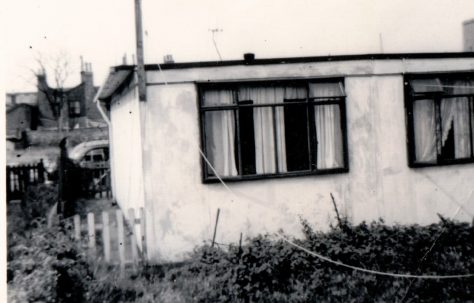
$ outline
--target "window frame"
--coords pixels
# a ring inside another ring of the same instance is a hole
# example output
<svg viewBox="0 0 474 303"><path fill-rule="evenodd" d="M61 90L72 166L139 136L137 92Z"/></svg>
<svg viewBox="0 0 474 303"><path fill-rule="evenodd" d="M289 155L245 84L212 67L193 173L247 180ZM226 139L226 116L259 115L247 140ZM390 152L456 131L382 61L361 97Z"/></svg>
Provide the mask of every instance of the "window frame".
<svg viewBox="0 0 474 303"><path fill-rule="evenodd" d="M443 166L461 164L474 163L474 106L474 93L453 94L449 94L445 92L431 92L413 93L409 82L413 80L424 79L440 78L444 80L469 80L474 81L474 72L450 72L448 73L438 73L408 74L404 75L404 88L405 110L407 137L407 146L408 166L411 168L417 168ZM433 100L435 110L436 128L435 133L437 147L439 142L441 118L440 111L441 102L443 99L458 98L467 97L470 114L469 115L469 128L470 132L469 137L471 149L471 156L466 158L460 158L456 159L444 158L438 148L436 150L436 162L432 163L416 161L415 130L414 125L413 104L418 100Z"/></svg>
<svg viewBox="0 0 474 303"><path fill-rule="evenodd" d="M288 106L289 102L265 104L237 104L247 100L237 100L235 95L241 86L269 87L276 86L289 86L293 85L301 87L304 86L307 93L306 97L300 101L294 101L297 99L291 99L291 105L306 104L308 119L307 118L308 136L309 170L259 174L245 175L239 173L243 171L241 167L237 168L239 175L230 177L221 175L221 179L227 182L231 182L251 180L272 179L305 176L345 173L349 172L349 166L346 111L346 100L347 96L344 89L344 96L334 97L309 97L309 87L311 83L323 83L340 82L345 89L344 78L338 77L332 78L279 79L273 80L259 80L227 82L196 82L198 97L198 107L200 131L200 147L203 154L207 156L206 145L206 124L205 113L211 111L217 111L230 110L234 111L236 131L236 148L238 160L236 162L240 165L241 161L240 138L239 114L239 109L248 107L253 108L264 107L272 109L273 117L275 122L275 108ZM317 157L317 143L314 108L318 105L339 105L340 117L340 123L342 139L342 157L343 163L342 167L326 169L316 169ZM234 95L234 100L239 101L231 105L203 106L203 100L204 92L211 89L226 90L224 89L232 90ZM201 177L203 183L213 183L220 182L219 177L208 174L208 165L206 159L200 155L201 161ZM273 123L274 132L277 124Z"/></svg>

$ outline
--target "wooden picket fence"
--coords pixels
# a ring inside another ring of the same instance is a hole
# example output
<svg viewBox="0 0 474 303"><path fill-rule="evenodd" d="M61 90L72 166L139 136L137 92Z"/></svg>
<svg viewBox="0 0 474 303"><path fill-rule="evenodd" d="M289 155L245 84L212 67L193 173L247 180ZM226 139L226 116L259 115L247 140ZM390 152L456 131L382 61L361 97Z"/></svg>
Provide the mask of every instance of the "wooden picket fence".
<svg viewBox="0 0 474 303"><path fill-rule="evenodd" d="M33 185L45 183L46 177L46 171L43 164L41 159L40 162L35 164L12 166L6 166L6 187L7 201L17 200L21 200L29 185Z"/></svg>
<svg viewBox="0 0 474 303"><path fill-rule="evenodd" d="M88 213L86 218L82 218L78 215L73 216L74 232L74 236L75 240L81 243L87 242L89 256L97 260L103 260L106 264L115 265L119 265L122 273L129 264L135 269L137 264L146 260L146 248L145 227L146 221L144 208L140 208L137 215L134 209L129 209L128 214L128 220L124 218L123 212L119 209L112 211L104 211L98 216L92 212Z"/></svg>

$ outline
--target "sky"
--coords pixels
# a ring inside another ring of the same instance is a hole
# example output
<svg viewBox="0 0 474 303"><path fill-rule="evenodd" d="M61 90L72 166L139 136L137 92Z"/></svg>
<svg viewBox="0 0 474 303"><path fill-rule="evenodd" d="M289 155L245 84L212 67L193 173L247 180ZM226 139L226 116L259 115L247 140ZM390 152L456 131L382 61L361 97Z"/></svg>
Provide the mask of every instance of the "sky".
<svg viewBox="0 0 474 303"><path fill-rule="evenodd" d="M449 52L462 51L462 22L474 18L474 0L258 0L167 0L142 0L144 31L145 63L162 63L164 55L172 54L175 62L188 62L221 60L241 59L245 52L254 52L257 58L268 58L371 53L426 52ZM80 56L92 64L95 85L103 84L110 67L121 64L125 54L131 64L135 48L134 0L14 0L5 4L0 13L6 32L2 51L5 65L5 88L6 92L36 91L34 71L38 69L37 59L41 57L47 66L54 64L60 56L68 58L71 75L67 78L66 87L79 84ZM52 83L52 75L47 77Z"/></svg>

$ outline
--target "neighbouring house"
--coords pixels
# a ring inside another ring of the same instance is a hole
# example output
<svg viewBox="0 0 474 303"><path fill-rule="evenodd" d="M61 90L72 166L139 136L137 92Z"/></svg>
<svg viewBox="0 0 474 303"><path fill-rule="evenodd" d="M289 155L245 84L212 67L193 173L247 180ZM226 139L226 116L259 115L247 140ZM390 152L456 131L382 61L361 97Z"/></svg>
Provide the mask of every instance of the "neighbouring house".
<svg viewBox="0 0 474 303"><path fill-rule="evenodd" d="M7 144L7 149L12 149L21 148L25 147L26 143L25 141L26 139L25 130L36 130L38 123L38 115L36 106L25 103L10 105L6 112L7 120L7 129L6 140L11 144Z"/></svg>
<svg viewBox="0 0 474 303"><path fill-rule="evenodd" d="M77 86L66 88L53 88L49 86L45 73L37 74L37 92L20 93L7 93L6 102L7 134L15 134L25 130L48 129L57 129L60 124L66 129L83 128L94 126L104 126L103 120L93 100L98 88L93 84L93 73L89 62L82 65L81 78L81 83ZM59 104L61 97L65 105L63 110L67 111L67 114L60 115Z"/></svg>
<svg viewBox="0 0 474 303"><path fill-rule="evenodd" d="M37 92L31 92L6 93L6 135L7 163L11 165L28 164L42 159L47 167L54 164L59 153L58 145L63 136L68 136L70 144L77 144L85 141L106 139L108 137L107 126L94 102L98 87L94 86L92 67L90 63L83 63L81 67L81 82L77 86L66 88L54 88L49 85L45 73L37 74ZM64 105L60 111L60 99Z"/></svg>
<svg viewBox="0 0 474 303"><path fill-rule="evenodd" d="M118 66L112 69L101 89L100 98L110 106L109 136L111 152L112 184L115 199L123 209L144 207L146 215L146 239L149 259L154 262L180 260L196 246L212 239L216 221L216 210L221 209L215 237L218 243L238 243L240 238L280 230L295 236L301 235L300 218L308 220L316 229L325 229L336 221L331 193L341 213L353 223L382 219L389 224L428 224L439 220L438 214L470 222L474 213L473 181L474 175L474 52L456 53L380 54L271 59L256 59L248 53L244 60L146 65L146 101L139 101L135 66Z"/></svg>
<svg viewBox="0 0 474 303"><path fill-rule="evenodd" d="M7 94L6 99L6 128L7 150L11 150L23 147L25 143L25 130L34 130L38 127L38 122L37 93L29 92L19 93Z"/></svg>

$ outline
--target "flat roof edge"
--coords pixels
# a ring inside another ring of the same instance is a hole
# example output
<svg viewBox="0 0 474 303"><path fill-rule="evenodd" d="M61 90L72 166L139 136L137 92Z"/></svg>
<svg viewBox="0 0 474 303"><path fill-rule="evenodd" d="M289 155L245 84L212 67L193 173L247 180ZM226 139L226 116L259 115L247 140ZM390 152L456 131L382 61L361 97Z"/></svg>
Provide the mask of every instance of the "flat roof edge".
<svg viewBox="0 0 474 303"><path fill-rule="evenodd" d="M164 69L202 68L207 67L218 67L240 65L260 65L277 64L300 63L323 62L342 61L365 60L390 60L413 59L427 59L474 58L474 52L445 52L443 53L409 53L363 54L347 55L325 56L297 57L256 59L247 61L243 60L210 61L174 63L152 64L146 64L145 69L149 71ZM134 66L128 65L115 66L115 70L130 70L134 68Z"/></svg>

